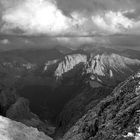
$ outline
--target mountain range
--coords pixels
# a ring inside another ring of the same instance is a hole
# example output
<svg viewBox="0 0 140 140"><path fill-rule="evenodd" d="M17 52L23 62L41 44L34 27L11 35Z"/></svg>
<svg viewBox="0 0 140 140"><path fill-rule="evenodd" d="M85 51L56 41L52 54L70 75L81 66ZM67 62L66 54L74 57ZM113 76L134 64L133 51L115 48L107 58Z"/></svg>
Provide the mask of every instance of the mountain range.
<svg viewBox="0 0 140 140"><path fill-rule="evenodd" d="M86 45L78 50L61 51L60 48L46 49L31 49L33 48L25 49L17 49L0 52L0 109L1 107L0 115L9 118L10 120L2 118L2 121L16 123L11 120L17 121L21 125L23 124L29 127L34 127L48 135L55 140L63 139L66 140L106 140L119 140L133 138L137 138L139 131L138 113L139 111L139 78L140 60L139 56L140 52L128 50L119 51L108 48L91 48L85 49ZM0 129L4 128L0 125Z"/></svg>

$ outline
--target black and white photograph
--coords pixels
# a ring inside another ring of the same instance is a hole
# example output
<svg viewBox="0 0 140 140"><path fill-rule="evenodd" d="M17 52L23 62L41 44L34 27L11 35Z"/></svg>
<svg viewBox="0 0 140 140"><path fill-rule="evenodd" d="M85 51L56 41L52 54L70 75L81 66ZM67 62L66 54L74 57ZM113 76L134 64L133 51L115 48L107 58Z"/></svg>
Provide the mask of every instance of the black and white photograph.
<svg viewBox="0 0 140 140"><path fill-rule="evenodd" d="M0 0L0 140L140 140L140 0Z"/></svg>

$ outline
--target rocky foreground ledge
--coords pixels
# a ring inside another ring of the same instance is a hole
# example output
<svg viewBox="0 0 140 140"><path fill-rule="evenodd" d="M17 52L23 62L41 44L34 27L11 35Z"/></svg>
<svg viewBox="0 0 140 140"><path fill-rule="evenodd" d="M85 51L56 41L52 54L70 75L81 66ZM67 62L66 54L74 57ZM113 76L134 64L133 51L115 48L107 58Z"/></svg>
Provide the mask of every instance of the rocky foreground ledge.
<svg viewBox="0 0 140 140"><path fill-rule="evenodd" d="M51 137L45 135L43 132L39 132L36 128L30 127L28 127L23 124L19 122L13 121L7 118L0 116L0 140L52 140L52 138L49 138Z"/></svg>

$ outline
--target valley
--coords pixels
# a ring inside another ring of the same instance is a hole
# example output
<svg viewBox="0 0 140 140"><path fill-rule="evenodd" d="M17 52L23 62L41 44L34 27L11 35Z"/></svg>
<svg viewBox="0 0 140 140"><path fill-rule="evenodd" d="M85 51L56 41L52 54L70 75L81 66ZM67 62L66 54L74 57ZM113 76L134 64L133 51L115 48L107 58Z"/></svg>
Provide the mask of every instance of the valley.
<svg viewBox="0 0 140 140"><path fill-rule="evenodd" d="M23 123L28 126L33 126L37 128L41 131L57 140L58 138L62 138L65 133L64 139L68 140L67 135L68 130L85 114L89 112L89 110L93 108L101 101L105 98L110 95L113 90L117 85L125 80L130 76L138 71L140 67L140 61L138 55L132 53L131 57L127 57L131 54L129 51L120 52L115 50L114 51L109 49L101 50L94 50L90 51L78 50L65 54L56 49L42 50L25 50L16 50L0 52L0 83L2 91L9 93L5 94L0 94L6 102L0 101L1 111L1 115L9 118ZM15 91L12 95L10 91L4 91L10 88ZM11 112L15 112L15 114L11 114Z"/></svg>

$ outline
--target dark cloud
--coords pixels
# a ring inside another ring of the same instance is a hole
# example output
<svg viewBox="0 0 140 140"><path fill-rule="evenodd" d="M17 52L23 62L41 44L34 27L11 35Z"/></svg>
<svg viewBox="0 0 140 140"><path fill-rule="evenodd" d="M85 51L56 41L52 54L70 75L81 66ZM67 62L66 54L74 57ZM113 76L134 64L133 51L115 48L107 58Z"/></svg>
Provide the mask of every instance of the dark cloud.
<svg viewBox="0 0 140 140"><path fill-rule="evenodd" d="M140 9L135 10L137 11L131 12L126 12L124 15L130 19L139 20L140 18Z"/></svg>
<svg viewBox="0 0 140 140"><path fill-rule="evenodd" d="M127 10L132 9L139 10L140 12L140 0L56 0L57 2L58 7L66 14L68 14L74 11L80 11L85 12L92 13L110 10L114 11L123 10ZM1 12L4 8L8 8L16 6L19 4L21 5L25 0L0 0L0 10Z"/></svg>
<svg viewBox="0 0 140 140"><path fill-rule="evenodd" d="M81 11L92 12L96 12L110 10L116 11L122 9L127 9L125 10L135 7L136 2L135 2L128 0L57 0L58 6L59 8L68 13L72 12L73 11Z"/></svg>

